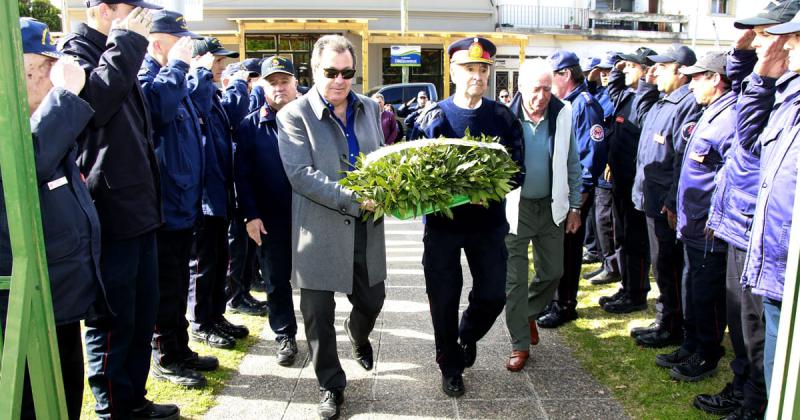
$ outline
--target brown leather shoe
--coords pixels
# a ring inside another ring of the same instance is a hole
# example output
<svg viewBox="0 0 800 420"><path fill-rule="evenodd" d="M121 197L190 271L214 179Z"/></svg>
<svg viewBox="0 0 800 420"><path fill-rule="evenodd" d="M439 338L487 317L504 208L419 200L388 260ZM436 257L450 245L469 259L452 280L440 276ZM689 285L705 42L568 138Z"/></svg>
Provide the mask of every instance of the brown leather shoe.
<svg viewBox="0 0 800 420"><path fill-rule="evenodd" d="M506 368L510 371L515 372L522 370L526 363L529 357L529 351L522 351L514 350L508 360L506 364Z"/></svg>
<svg viewBox="0 0 800 420"><path fill-rule="evenodd" d="M535 320L531 321L529 321L530 335L531 338L530 343L532 345L537 345L539 342L539 336L537 324Z"/></svg>

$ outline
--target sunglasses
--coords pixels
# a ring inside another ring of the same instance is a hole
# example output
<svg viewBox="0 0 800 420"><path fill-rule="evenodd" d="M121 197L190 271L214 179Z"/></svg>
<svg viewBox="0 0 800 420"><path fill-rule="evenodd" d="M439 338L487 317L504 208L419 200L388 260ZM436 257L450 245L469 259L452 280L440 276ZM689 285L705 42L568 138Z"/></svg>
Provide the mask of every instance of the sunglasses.
<svg viewBox="0 0 800 420"><path fill-rule="evenodd" d="M323 71L325 77L329 79L335 79L339 75L341 75L343 79L348 80L354 77L356 73L356 69L344 69L328 68L324 68Z"/></svg>
<svg viewBox="0 0 800 420"><path fill-rule="evenodd" d="M501 95L498 97L503 98L507 98L510 96L508 95Z"/></svg>

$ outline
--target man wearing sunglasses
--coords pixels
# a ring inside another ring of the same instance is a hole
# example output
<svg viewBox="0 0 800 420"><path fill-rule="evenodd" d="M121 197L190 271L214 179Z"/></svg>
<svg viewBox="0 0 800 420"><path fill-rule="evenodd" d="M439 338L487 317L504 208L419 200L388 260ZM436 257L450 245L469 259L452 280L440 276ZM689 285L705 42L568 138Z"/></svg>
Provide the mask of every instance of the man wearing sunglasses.
<svg viewBox="0 0 800 420"><path fill-rule="evenodd" d="M343 326L351 344L356 362L367 371L373 368L373 351L369 338L385 299L386 259L383 219L363 219L375 208L372 202L359 203L354 192L337 184L345 172L353 169L359 152L366 154L379 148L383 142L383 133L380 122L380 109L375 101L352 92L352 85L355 74L355 51L350 41L339 35L326 35L317 41L312 52L311 63L315 84L306 95L286 105L278 114L278 139L280 155L286 175L293 190L291 215L292 267L291 278L300 291L300 305L314 369L322 393L318 413L324 419L338 418L347 380L338 358L334 292L345 293L353 307Z"/></svg>
<svg viewBox="0 0 800 420"><path fill-rule="evenodd" d="M453 219L435 214L429 215L426 220L423 262L426 285L435 335L436 359L442 373L442 391L449 396L462 396L465 390L462 374L464 369L473 365L476 358L476 343L488 332L503 309L506 299L506 268L507 252L504 240L509 231L503 203L491 202L488 207L470 204L453 208ZM415 129L425 138L462 138L467 130L474 136L486 135L499 138L519 167L523 169L522 152L523 133L521 124L506 106L483 96L486 91L496 48L489 40L475 37L463 39L451 44L448 50L451 60L451 77L457 88L453 96L430 107L418 119ZM459 325L459 304L463 281L460 257L462 247L466 254L473 280L468 306L464 312ZM522 170L515 180L517 186L522 182Z"/></svg>

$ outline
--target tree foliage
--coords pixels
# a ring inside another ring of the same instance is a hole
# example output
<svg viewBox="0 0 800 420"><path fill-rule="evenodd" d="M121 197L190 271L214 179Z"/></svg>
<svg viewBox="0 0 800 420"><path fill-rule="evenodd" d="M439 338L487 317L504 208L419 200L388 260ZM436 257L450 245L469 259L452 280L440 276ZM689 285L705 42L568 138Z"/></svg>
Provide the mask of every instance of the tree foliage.
<svg viewBox="0 0 800 420"><path fill-rule="evenodd" d="M62 29L62 24L60 14L60 10L48 1L40 0L18 0L19 10L19 15L32 17L48 25L51 32L60 32Z"/></svg>

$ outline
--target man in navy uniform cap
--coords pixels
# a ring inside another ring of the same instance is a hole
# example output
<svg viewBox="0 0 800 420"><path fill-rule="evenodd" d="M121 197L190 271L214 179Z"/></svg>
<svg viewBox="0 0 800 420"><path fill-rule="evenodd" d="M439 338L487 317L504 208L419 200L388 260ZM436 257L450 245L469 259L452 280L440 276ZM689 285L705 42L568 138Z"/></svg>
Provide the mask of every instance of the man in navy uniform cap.
<svg viewBox="0 0 800 420"><path fill-rule="evenodd" d="M465 391L462 375L463 369L475 363L477 341L487 333L504 307L507 253L504 240L509 230L503 203L491 201L488 206L469 204L453 208L452 220L440 214L428 215L425 227L425 241L423 264L435 336L436 358L442 373L442 391L449 396L461 396ZM451 77L456 86L454 95L432 106L418 118L415 129L428 138L462 138L467 128L472 136L498 136L516 163L523 168L522 144L523 136L521 124L507 107L483 96L486 91L496 48L489 40L477 37L459 40L449 46ZM460 258L462 247L466 253L473 279L468 306L464 311L459 325L459 304L463 281ZM519 185L523 175L521 171L514 181Z"/></svg>
<svg viewBox="0 0 800 420"><path fill-rule="evenodd" d="M772 26L791 21L800 8L800 1L795 0L766 1L766 6L757 15L736 20L733 26L744 30L727 57L727 73L734 91L740 94L737 105L737 135L718 178L709 213L707 228L728 245L726 278L727 282L726 308L728 328L734 353L730 366L734 375L732 381L716 394L699 394L694 401L694 406L704 411L719 415L730 414L726 419L762 418L767 400L764 370L764 344L765 334L764 309L761 296L755 295L750 287L742 287L741 283L757 196L761 187L760 173L762 144L758 135L763 131L773 131L766 128L773 101L795 83L789 83L795 73L787 72L781 79L780 88L773 91L771 86L766 86L757 79L767 75L764 65L759 65L758 75L751 76L758 61L778 64L778 73L768 77L777 78L785 70L782 66L788 52L784 49L768 47L780 38L766 32ZM742 108L741 104L765 104L758 112ZM785 109L792 119L795 114L792 109ZM785 122L775 119L776 128Z"/></svg>
<svg viewBox="0 0 800 420"><path fill-rule="evenodd" d="M582 168L581 207L569 209L581 216L581 223L575 232L566 232L564 243L564 271L557 290L549 306L537 320L538 327L555 328L577 318L577 297L582 261L582 248L585 232L585 226L590 208L594 202L594 189L605 168L607 161L607 153L603 120L603 109L592 95L588 92L587 83L579 65L578 57L574 53L564 50L557 50L548 59L554 72L553 85L553 94L561 100L571 103L573 124Z"/></svg>
<svg viewBox="0 0 800 420"><path fill-rule="evenodd" d="M146 52L152 18L148 8L156 9L161 7L140 1L89 0L87 4L87 23L79 24L75 32L66 36L61 45L63 52L76 57L88 76L81 96L96 110L80 141L81 147L77 163L86 180L101 222L102 232L100 268L110 309L97 320L86 320L86 347L88 366L88 381L96 399L95 412L99 418L147 418L178 419L178 406L154 404L145 398L145 386L150 364L150 345L158 302L157 264L155 230L162 224L160 178L152 141L152 126L145 99L135 78Z"/></svg>
<svg viewBox="0 0 800 420"><path fill-rule="evenodd" d="M153 13L153 25L149 38L150 43L138 77L149 106L149 114L153 122L155 151L162 175L161 181L165 224L157 233L158 257L159 303L155 329L152 340L153 356L152 372L154 377L188 387L203 387L206 383L205 377L197 372L217 369L219 363L213 356L201 357L188 347L189 336L186 316L189 282L189 262L195 224L202 216L201 204L204 170L202 134L198 112L190 99L187 78L191 65L200 66L191 60L193 38L202 38L188 30L184 17L175 11L162 10ZM197 80L194 89L206 89L212 82L208 80ZM204 64L208 69L214 64Z"/></svg>
<svg viewBox="0 0 800 420"><path fill-rule="evenodd" d="M188 310L192 338L216 348L233 348L237 338L245 338L250 333L246 327L230 323L224 316L226 305L225 284L229 257L228 253L227 232L233 204L233 123L229 118L223 103L230 96L224 97L214 83L220 82L225 58L238 58L239 53L225 49L217 38L205 38L193 42L193 60L187 83L190 97L200 117L200 124L204 139L204 171L202 201L202 215L195 232L195 254L190 266L191 272L188 301Z"/></svg>
<svg viewBox="0 0 800 420"><path fill-rule="evenodd" d="M85 84L85 73L72 57L63 57L52 43L47 25L31 18L20 18L20 22L30 121L45 246L61 371L69 419L77 420L80 416L84 381L80 320L96 317L96 307L106 307L100 275L100 222L88 190L75 163L77 146L76 141L94 113L88 103L77 96ZM0 181L0 275L9 276L12 272L12 255L6 206L2 185ZM27 369L26 368L21 418L35 418L35 412ZM9 290L1 290L0 295L0 322L5 331L9 294Z"/></svg>
<svg viewBox="0 0 800 420"><path fill-rule="evenodd" d="M694 129L702 110L695 100L688 86L690 79L678 71L682 68L694 65L697 58L691 49L682 45L673 45L663 54L647 56L655 65L648 70L644 83L639 82L634 105L637 118L642 128L637 154L637 165L631 197L636 208L646 213L652 268L660 293L656 305L656 320L649 327L633 329L631 333L638 345L646 347L661 347L682 342L682 282L684 259L682 244L676 240L677 211L676 207L677 187L683 150ZM664 363L679 363L691 356L675 351Z"/></svg>
<svg viewBox="0 0 800 420"><path fill-rule="evenodd" d="M298 351L295 338L297 330L290 280L292 261L291 215L292 203L292 188L284 170L278 147L278 128L276 116L279 111L297 97L297 83L292 62L285 58L274 56L263 59L262 66L263 83L266 103L261 109L250 114L240 123L238 130L239 141L235 157L237 197L248 235L258 246L258 254L262 267L270 267L265 276L270 327L275 335L278 348L276 354L278 365L290 366L294 363Z"/></svg>

